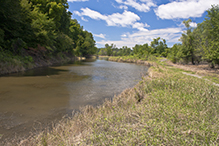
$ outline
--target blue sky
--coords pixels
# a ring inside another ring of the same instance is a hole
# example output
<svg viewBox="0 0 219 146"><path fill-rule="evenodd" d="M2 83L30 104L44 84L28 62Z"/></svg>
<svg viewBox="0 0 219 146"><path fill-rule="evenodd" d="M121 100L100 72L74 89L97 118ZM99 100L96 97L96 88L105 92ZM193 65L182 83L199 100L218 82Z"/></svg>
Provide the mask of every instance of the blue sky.
<svg viewBox="0 0 219 146"><path fill-rule="evenodd" d="M137 44L141 44L150 43L155 38L160 37L166 39L167 44L170 48L174 43L179 43L179 39L181 35L185 29L185 27L182 23L183 20L192 19L191 27L196 27L198 23L201 23L206 17L207 11L213 4L219 4L219 0L68 0L69 4L69 11L73 12L72 18L77 20L85 29L93 34L98 48L103 47L106 43L110 44L113 43L119 48L123 46L133 47Z"/></svg>

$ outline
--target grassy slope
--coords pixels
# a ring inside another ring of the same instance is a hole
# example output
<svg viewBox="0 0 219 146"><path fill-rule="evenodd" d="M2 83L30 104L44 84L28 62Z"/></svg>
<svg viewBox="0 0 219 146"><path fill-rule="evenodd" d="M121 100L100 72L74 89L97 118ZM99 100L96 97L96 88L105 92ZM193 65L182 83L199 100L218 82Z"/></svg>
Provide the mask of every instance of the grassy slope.
<svg viewBox="0 0 219 146"><path fill-rule="evenodd" d="M64 54L60 53L60 55L54 56L50 56L46 58L43 58L43 56L35 56L33 57L29 56L25 56L25 57L20 55L14 56L13 55L8 53L0 52L0 75L11 73L15 72L24 71L28 69L36 68L37 67L48 66L53 64L58 63L68 62L72 60L76 60L77 58L73 56L67 56Z"/></svg>
<svg viewBox="0 0 219 146"><path fill-rule="evenodd" d="M182 74L181 70L171 68L161 65L157 65L149 69L149 76L143 78L141 82L132 89L128 89L111 101L107 101L99 107L95 108L88 106L82 109L82 113L77 114L71 119L62 121L54 127L50 133L45 134L41 134L36 137L25 140L20 143L22 145L74 145L78 144L85 145L165 145L219 145L219 87L212 85L212 83L205 80L189 76Z"/></svg>

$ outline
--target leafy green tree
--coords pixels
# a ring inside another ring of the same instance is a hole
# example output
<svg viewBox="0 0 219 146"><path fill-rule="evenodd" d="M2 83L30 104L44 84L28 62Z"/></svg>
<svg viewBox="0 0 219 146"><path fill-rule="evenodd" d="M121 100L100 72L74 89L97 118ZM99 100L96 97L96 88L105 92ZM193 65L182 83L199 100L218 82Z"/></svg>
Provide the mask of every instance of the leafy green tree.
<svg viewBox="0 0 219 146"><path fill-rule="evenodd" d="M96 51L95 42L93 38L93 35L90 33L86 31L84 31L85 35L84 41L82 45L83 50L82 51L82 55L85 56L89 56L95 54L97 50Z"/></svg>
<svg viewBox="0 0 219 146"><path fill-rule="evenodd" d="M53 20L54 19L49 19L47 15L40 12L38 8L39 7L35 7L31 15L32 15L32 19L31 26L34 31L36 38L36 42L44 46L50 46L54 43L53 41L55 38L55 34L54 30L55 28L55 24Z"/></svg>
<svg viewBox="0 0 219 146"><path fill-rule="evenodd" d="M203 22L204 28L204 36L205 34L203 41L204 53L205 51L204 57L207 61L211 63L211 67L213 67L217 64L219 65L219 30L219 7L218 5L216 6L212 6L212 8L211 9L206 12L208 12L206 20Z"/></svg>
<svg viewBox="0 0 219 146"><path fill-rule="evenodd" d="M151 46L154 50L154 54L157 56L162 56L166 57L167 55L165 52L165 51L167 48L166 40L165 39L161 39L160 37L157 38L152 40L154 41L151 42Z"/></svg>
<svg viewBox="0 0 219 146"><path fill-rule="evenodd" d="M81 42L80 44L79 39L83 39L82 34L83 30L83 26L82 28L76 19L72 19L71 21L70 19L69 33L69 37L73 39L74 44L74 48L75 48L79 45L81 45Z"/></svg>
<svg viewBox="0 0 219 146"><path fill-rule="evenodd" d="M24 56L33 51L28 51L30 50L39 51L33 55L38 55L38 57L43 58L49 55L65 54L69 54L81 56L88 56L96 53L97 49L95 46L95 42L92 34L84 30L82 26L75 19L71 19L72 13L67 10L69 6L67 0L21 0L17 1L7 0L0 0L0 19L3 21L0 24L0 50L6 52L6 51L15 55L20 55ZM40 57L41 54L44 57Z"/></svg>
<svg viewBox="0 0 219 146"><path fill-rule="evenodd" d="M109 44L105 44L106 51L108 56L111 56L113 52L112 49L116 47L114 46L116 45L112 44L109 46Z"/></svg>
<svg viewBox="0 0 219 146"><path fill-rule="evenodd" d="M100 48L98 54L99 55L105 55L103 56L107 55L106 49L104 48Z"/></svg>
<svg viewBox="0 0 219 146"><path fill-rule="evenodd" d="M182 45L180 44L174 44L172 48L169 49L168 58L169 59L174 63L178 62L180 58L179 56L181 56L181 52L179 52L181 49Z"/></svg>
<svg viewBox="0 0 219 146"><path fill-rule="evenodd" d="M20 4L20 1L5 0L1 0L0 3L0 21L1 19L0 27L0 31L1 35L0 40L2 43L0 44L1 48L5 51L9 51L14 53L15 54L20 54L22 51L22 47L26 47L25 39L27 39L26 35L28 34L29 27L27 22L26 24L24 16L22 13L22 8Z"/></svg>
<svg viewBox="0 0 219 146"><path fill-rule="evenodd" d="M127 56L131 54L131 49L126 46L124 46L121 48L123 52L122 55L123 56Z"/></svg>
<svg viewBox="0 0 219 146"><path fill-rule="evenodd" d="M195 54L194 39L195 41L194 36L192 32L192 28L193 29L190 25L191 21L191 19L189 19L186 21L184 20L183 22L187 29L185 33L183 34L182 35L181 39L180 39L182 43L183 47L182 46L183 52L183 57L186 62L187 62L191 61L193 65L194 63L195 65Z"/></svg>
<svg viewBox="0 0 219 146"><path fill-rule="evenodd" d="M56 54L60 52L73 54L74 53L73 49L73 45L74 43L72 39L67 35L63 33L60 33L55 40L56 40L55 43L55 45L57 49L55 53Z"/></svg>

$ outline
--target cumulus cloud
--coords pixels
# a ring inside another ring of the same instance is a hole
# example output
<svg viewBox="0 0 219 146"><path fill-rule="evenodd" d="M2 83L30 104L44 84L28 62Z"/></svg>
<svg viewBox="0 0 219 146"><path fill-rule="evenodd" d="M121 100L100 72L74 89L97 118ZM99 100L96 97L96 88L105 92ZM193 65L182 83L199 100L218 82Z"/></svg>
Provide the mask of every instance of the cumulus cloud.
<svg viewBox="0 0 219 146"><path fill-rule="evenodd" d="M86 22L88 22L88 20L83 17L81 17L82 20Z"/></svg>
<svg viewBox="0 0 219 146"><path fill-rule="evenodd" d="M107 18L107 16L103 15L96 11L92 10L88 8L81 8L82 12L81 13L77 11L74 11L74 15L75 14L79 16L87 16L93 19L99 20L98 19L106 20Z"/></svg>
<svg viewBox="0 0 219 146"><path fill-rule="evenodd" d="M107 17L106 21L109 26L120 26L125 27L129 25L131 25L138 20L140 20L140 17L136 14L132 12L128 11L125 10L122 14L118 13L115 13L111 15L107 16Z"/></svg>
<svg viewBox="0 0 219 146"><path fill-rule="evenodd" d="M131 26L132 28L136 28L140 30L145 30L144 26L145 27L149 27L149 25L137 22L138 21L140 20L140 17L136 14L132 12L125 10L122 14L120 13L114 13L110 15L104 15L96 11L92 10L88 8L82 8L81 11L83 12L74 11L74 15L75 14L79 16L86 16L96 20L102 20L106 21L107 25L110 26L119 26L126 27Z"/></svg>
<svg viewBox="0 0 219 146"><path fill-rule="evenodd" d="M80 16L82 16L80 12L76 11L74 11L73 14Z"/></svg>
<svg viewBox="0 0 219 146"><path fill-rule="evenodd" d="M197 23L193 22L190 22L189 24L190 26L195 28L196 26L197 28Z"/></svg>
<svg viewBox="0 0 219 146"><path fill-rule="evenodd" d="M93 34L94 36L105 39L105 36L107 35L100 33L102 34Z"/></svg>
<svg viewBox="0 0 219 146"><path fill-rule="evenodd" d="M134 8L139 11L144 12L148 12L150 9L150 7L154 7L157 5L151 0L140 0L141 2L142 3L135 1L137 0L124 0L126 1L120 0L115 0L117 3L133 7Z"/></svg>
<svg viewBox="0 0 219 146"><path fill-rule="evenodd" d="M146 27L151 27L149 25L145 23L146 24L137 22L133 24L132 27L135 28L136 28L141 31L147 31L149 30L144 28Z"/></svg>
<svg viewBox="0 0 219 146"><path fill-rule="evenodd" d="M160 5L157 9L154 10L157 16L161 18L162 19L171 19L182 18L186 19L190 17L201 17L204 12L208 9L212 7L210 6L214 4L219 4L219 1L217 0L182 0L178 1L173 1L169 3Z"/></svg>
<svg viewBox="0 0 219 146"><path fill-rule="evenodd" d="M139 31L131 34L129 33L128 33L121 35L121 40L117 41L103 40L96 43L99 45L103 45L107 43L110 44L112 43L117 45L116 46L120 48L123 46L134 47L136 43L137 44L143 44L147 43L150 44L150 43L153 39L154 38L160 37L166 39L166 41L170 44L176 43L179 42L179 38L180 38L183 31L182 28L167 28L163 29L159 29L143 31Z"/></svg>

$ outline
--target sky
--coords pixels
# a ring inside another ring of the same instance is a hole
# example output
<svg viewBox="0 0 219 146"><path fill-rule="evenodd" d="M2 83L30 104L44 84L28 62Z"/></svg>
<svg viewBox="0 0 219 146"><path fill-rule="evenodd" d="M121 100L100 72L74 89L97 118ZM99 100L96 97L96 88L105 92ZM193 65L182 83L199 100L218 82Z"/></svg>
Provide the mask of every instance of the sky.
<svg viewBox="0 0 219 146"><path fill-rule="evenodd" d="M138 44L142 45L146 43L150 44L154 37L155 38L160 37L166 40L168 47L172 46L176 43L180 43L179 39L182 33L186 29L182 22L190 18L193 21L190 24L191 27L197 27L197 24L203 22L205 19L207 14L206 10L212 7L210 6L219 4L219 0L68 0L69 6L69 11L73 13L72 18L77 19L81 26L86 30L92 33L96 42L96 46L99 48L104 47L106 43L111 44L115 44L119 49L123 46L127 46L131 48Z"/></svg>

